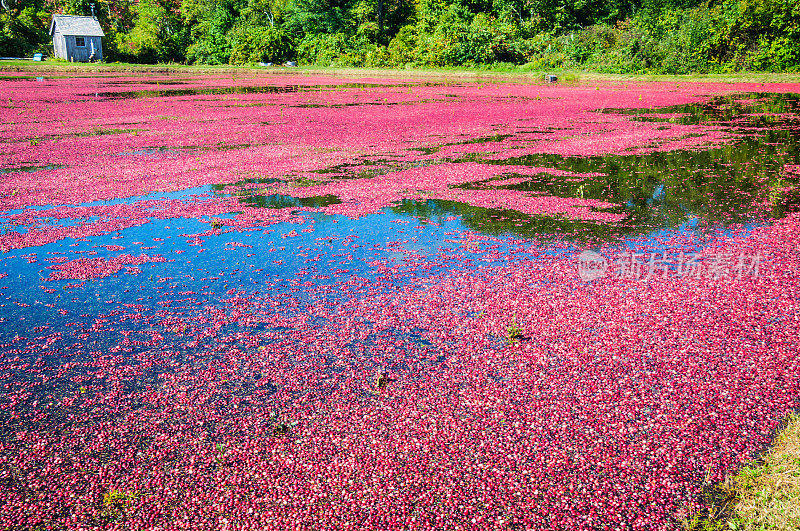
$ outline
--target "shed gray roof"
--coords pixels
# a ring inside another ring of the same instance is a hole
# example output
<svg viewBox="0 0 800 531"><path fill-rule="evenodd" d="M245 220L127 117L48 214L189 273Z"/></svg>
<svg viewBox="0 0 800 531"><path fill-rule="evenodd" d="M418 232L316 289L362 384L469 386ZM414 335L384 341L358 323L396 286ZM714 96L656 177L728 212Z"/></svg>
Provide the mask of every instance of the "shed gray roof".
<svg viewBox="0 0 800 531"><path fill-rule="evenodd" d="M50 27L50 35L53 35L57 24L59 32L63 35L95 37L103 37L104 34L98 22L95 18L88 16L58 15L54 15Z"/></svg>

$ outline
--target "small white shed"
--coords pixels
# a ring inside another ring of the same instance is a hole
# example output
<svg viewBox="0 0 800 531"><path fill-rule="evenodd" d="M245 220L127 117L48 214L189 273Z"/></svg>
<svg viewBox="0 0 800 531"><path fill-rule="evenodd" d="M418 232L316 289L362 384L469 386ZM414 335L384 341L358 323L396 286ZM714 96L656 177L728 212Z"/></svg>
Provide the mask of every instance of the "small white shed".
<svg viewBox="0 0 800 531"><path fill-rule="evenodd" d="M102 60L102 38L104 34L96 18L88 16L54 15L50 27L50 33L52 37L55 56L70 61L81 62L98 61Z"/></svg>

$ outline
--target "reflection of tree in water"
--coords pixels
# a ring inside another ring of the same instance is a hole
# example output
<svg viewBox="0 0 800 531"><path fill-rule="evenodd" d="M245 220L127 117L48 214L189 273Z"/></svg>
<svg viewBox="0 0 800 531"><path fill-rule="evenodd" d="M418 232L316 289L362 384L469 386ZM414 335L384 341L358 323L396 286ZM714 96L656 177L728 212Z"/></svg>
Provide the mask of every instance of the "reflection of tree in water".
<svg viewBox="0 0 800 531"><path fill-rule="evenodd" d="M549 174L541 174L525 182L497 187L525 192L536 192L555 196L602 200L620 205L615 211L628 213L628 217L616 233L638 232L679 226L691 217L698 217L713 225L779 218L800 205L796 177L785 174L784 165L800 163L797 138L793 131L768 131L758 136L749 136L732 145L701 151L660 152L641 155L608 155L582 158L551 155L535 155L498 161L482 161L488 163L551 167L563 171L601 174L584 178L556 177ZM473 188L491 186L491 180L467 185Z"/></svg>
<svg viewBox="0 0 800 531"><path fill-rule="evenodd" d="M563 234L574 235L580 239L608 239L617 234L618 226L541 215L533 216L509 209L493 209L474 206L462 202L430 199L425 201L404 200L398 205L391 208L394 213L416 217L425 220L437 220L441 222L446 217L452 215L460 216L463 224L473 231L491 235L512 234L527 237L544 237Z"/></svg>
<svg viewBox="0 0 800 531"><path fill-rule="evenodd" d="M631 155L612 155L585 157L564 157L553 154L537 154L501 160L485 160L478 154L463 159L488 164L545 167L577 174L599 174L585 177L565 177L544 173L532 177L511 174L461 186L468 189L500 188L567 198L593 199L615 203L620 206L610 211L627 213L627 220L613 226L564 220L542 221L537 216L530 227L518 227L519 216L477 214L471 207L462 214L468 226L480 217L483 231L529 234L542 230L548 233L564 233L602 238L647 232L661 228L675 228L691 218L698 218L704 225L715 226L779 218L800 207L800 192L797 188L797 177L786 172L784 166L799 164L797 113L800 109L800 96L793 94L758 94L737 94L712 98L708 103L681 105L656 109L605 109L600 112L638 115L645 120L694 124L705 123L718 125L742 137L731 145L700 151L678 151ZM522 177L527 180L519 183L495 186L492 182L510 177Z"/></svg>
<svg viewBox="0 0 800 531"><path fill-rule="evenodd" d="M464 223L473 230L494 234L508 233L526 236L550 234L568 234L580 239L607 239L613 237L646 233L663 228L676 228L692 218L699 218L703 224L712 226L779 218L800 207L800 192L797 188L797 177L785 174L784 165L800 163L797 137L793 130L773 130L743 138L735 144L703 151L659 152L641 155L611 155L587 157L564 157L552 154L538 154L501 160L474 160L488 164L546 167L577 174L597 174L585 177L556 176L545 172L532 177L509 173L487 180L461 185L465 189L500 188L567 198L592 199L614 203L620 206L605 211L627 213L626 220L615 225L542 216L532 216L511 210L494 210L452 201L404 201L393 211L427 219L460 214ZM520 183L494 186L492 182L519 176L528 180Z"/></svg>
<svg viewBox="0 0 800 531"><path fill-rule="evenodd" d="M201 95L258 94L274 94L310 92L335 91L356 88L392 88L414 86L435 86L435 83L406 83L392 84L370 83L340 83L342 84L300 85L286 85L280 86L272 85L232 86L213 87L175 88L148 90L141 90L106 92L85 95L112 100L192 96Z"/></svg>
<svg viewBox="0 0 800 531"><path fill-rule="evenodd" d="M299 198L286 195L276 194L271 195L249 195L244 197L240 197L239 201L249 206L264 208L278 209L285 208L319 208L334 204L338 204L342 202L336 196L328 194L328 195Z"/></svg>
<svg viewBox="0 0 800 531"><path fill-rule="evenodd" d="M783 114L797 114L800 110L800 95L789 93L780 94L770 93L739 93L713 97L706 103L683 104L658 108L642 108L634 109L614 108L602 109L598 112L610 114L620 114L636 116L635 120L648 121L662 121L686 125L707 124L734 125L738 127L761 127L778 125L784 121ZM658 115L677 115L681 115L666 117Z"/></svg>

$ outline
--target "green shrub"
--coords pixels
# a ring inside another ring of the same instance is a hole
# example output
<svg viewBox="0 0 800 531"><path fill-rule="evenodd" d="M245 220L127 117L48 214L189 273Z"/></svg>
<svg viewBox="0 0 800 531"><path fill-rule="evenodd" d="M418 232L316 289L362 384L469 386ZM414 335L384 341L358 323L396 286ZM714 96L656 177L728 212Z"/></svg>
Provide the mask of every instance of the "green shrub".
<svg viewBox="0 0 800 531"><path fill-rule="evenodd" d="M528 67L532 70L543 70L560 68L564 66L567 61L567 57L563 50L562 42L559 41L554 34L543 32L527 40L523 55Z"/></svg>
<svg viewBox="0 0 800 531"><path fill-rule="evenodd" d="M204 13L191 29L192 43L186 51L186 58L189 63L196 63L217 65L231 63L232 44L228 34L236 24L238 12L232 2L225 0L213 4L213 8L206 14Z"/></svg>
<svg viewBox="0 0 800 531"><path fill-rule="evenodd" d="M306 36L299 43L297 47L298 60L304 63L325 66L351 67L358 66L385 66L390 58L386 48L371 42L365 35L350 36L342 32L331 34L321 34Z"/></svg>
<svg viewBox="0 0 800 531"><path fill-rule="evenodd" d="M727 0L720 9L715 33L710 40L710 57L719 64L727 64L729 69L737 70L744 69L775 71L797 70L800 65L800 0Z"/></svg>
<svg viewBox="0 0 800 531"><path fill-rule="evenodd" d="M295 58L295 51L294 44L290 36L280 28L241 25L236 27L227 35L230 42L230 64L242 64L264 62L280 63Z"/></svg>
<svg viewBox="0 0 800 531"><path fill-rule="evenodd" d="M388 58L388 63L393 66L401 66L415 62L417 58L415 51L418 43L417 30L415 25L408 25L401 28L395 36L390 42L387 48Z"/></svg>
<svg viewBox="0 0 800 531"><path fill-rule="evenodd" d="M391 65L390 55L387 48L388 47L372 44L364 55L364 59L363 66L368 67L385 67Z"/></svg>
<svg viewBox="0 0 800 531"><path fill-rule="evenodd" d="M618 28L604 24L598 24L577 32L571 33L561 39L563 52L567 61L575 65L582 65L588 62L592 62L599 58L619 44L623 33Z"/></svg>
<svg viewBox="0 0 800 531"><path fill-rule="evenodd" d="M480 12L474 16L458 4L453 4L442 12L438 22L431 33L426 33L423 25L418 25L415 32L403 28L398 35L401 39L395 45L390 44L390 49L394 52L393 61L399 64L402 57L408 64L408 51L413 41L416 42L414 57L416 63L432 66L488 65L500 62L519 64L525 62L526 45L520 37L516 26Z"/></svg>
<svg viewBox="0 0 800 531"><path fill-rule="evenodd" d="M36 52L51 53L51 40L48 32L49 14L32 6L27 6L18 11L0 11L0 56L27 57Z"/></svg>
<svg viewBox="0 0 800 531"><path fill-rule="evenodd" d="M585 64L596 70L615 73L639 73L648 72L666 74L704 73L717 69L710 59L710 36L714 34L719 9L705 6L689 9L676 9L668 8L657 10L643 9L630 20L620 23L615 27L606 26L582 31L574 44L567 47L568 57L578 64Z"/></svg>

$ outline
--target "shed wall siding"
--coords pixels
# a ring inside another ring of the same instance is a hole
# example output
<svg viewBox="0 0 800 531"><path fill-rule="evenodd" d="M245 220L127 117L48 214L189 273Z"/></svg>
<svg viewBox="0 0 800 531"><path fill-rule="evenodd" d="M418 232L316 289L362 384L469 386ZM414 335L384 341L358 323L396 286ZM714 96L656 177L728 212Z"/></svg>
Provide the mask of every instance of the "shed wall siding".
<svg viewBox="0 0 800 531"><path fill-rule="evenodd" d="M56 29L53 36L54 52L57 57L64 59L68 59L65 40L63 35Z"/></svg>
<svg viewBox="0 0 800 531"><path fill-rule="evenodd" d="M76 44L75 36L71 35L62 35L56 27L53 37L54 52L56 56L69 61L82 62L88 62L92 49L92 44L94 47L94 60L99 61L103 59L102 46L102 37L84 37L85 43L85 47L77 47Z"/></svg>
<svg viewBox="0 0 800 531"><path fill-rule="evenodd" d="M79 60L76 56L75 43L74 36L67 35L65 36L66 52L66 59L70 61L74 61Z"/></svg>
<svg viewBox="0 0 800 531"><path fill-rule="evenodd" d="M95 61L99 61L103 59L102 42L102 37L91 37L86 39L87 41L91 40L93 43L95 56L94 59ZM92 48L89 46L90 53ZM87 43L87 48L89 45L89 41Z"/></svg>

